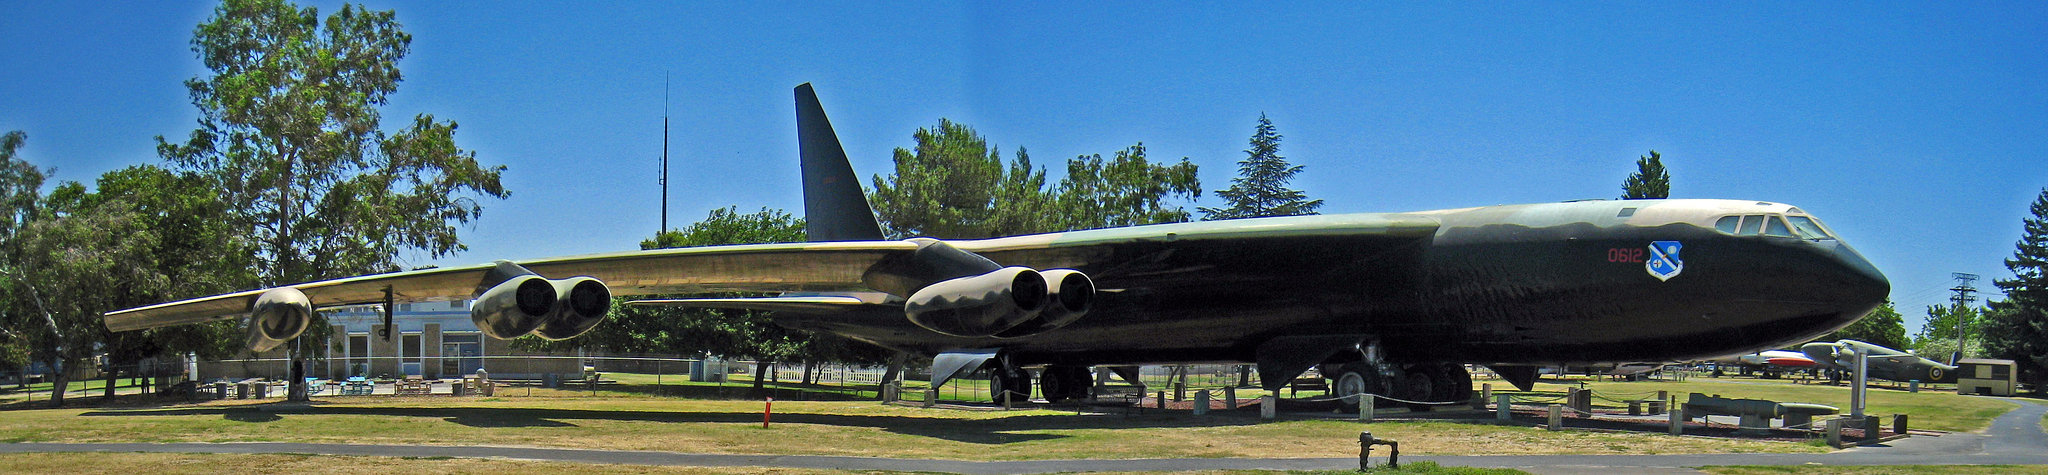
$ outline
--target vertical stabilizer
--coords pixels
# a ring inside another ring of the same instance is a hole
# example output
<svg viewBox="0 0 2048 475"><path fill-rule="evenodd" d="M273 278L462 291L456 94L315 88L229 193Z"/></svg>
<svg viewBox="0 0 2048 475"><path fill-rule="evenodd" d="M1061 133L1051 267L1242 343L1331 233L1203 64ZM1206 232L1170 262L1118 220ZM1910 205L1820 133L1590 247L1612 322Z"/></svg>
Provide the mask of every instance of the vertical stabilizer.
<svg viewBox="0 0 2048 475"><path fill-rule="evenodd" d="M807 239L812 242L878 240L883 239L878 223L841 145L810 84L796 86L795 91L805 210Z"/></svg>

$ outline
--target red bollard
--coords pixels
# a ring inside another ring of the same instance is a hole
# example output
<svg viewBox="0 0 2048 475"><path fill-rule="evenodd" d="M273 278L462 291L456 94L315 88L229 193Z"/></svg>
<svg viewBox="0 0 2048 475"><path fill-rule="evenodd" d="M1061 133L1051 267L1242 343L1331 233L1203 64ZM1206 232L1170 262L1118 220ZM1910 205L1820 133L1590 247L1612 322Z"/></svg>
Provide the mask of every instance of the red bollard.
<svg viewBox="0 0 2048 475"><path fill-rule="evenodd" d="M772 414L772 407L773 397L767 397L764 409L763 429L765 429L769 427L770 418Z"/></svg>

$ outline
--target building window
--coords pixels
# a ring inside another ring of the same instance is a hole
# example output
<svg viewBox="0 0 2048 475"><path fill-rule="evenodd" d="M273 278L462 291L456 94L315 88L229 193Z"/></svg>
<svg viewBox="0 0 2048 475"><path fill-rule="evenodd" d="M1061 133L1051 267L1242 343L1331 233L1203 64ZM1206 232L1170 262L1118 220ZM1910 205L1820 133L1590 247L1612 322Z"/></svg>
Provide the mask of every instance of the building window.
<svg viewBox="0 0 2048 475"><path fill-rule="evenodd" d="M346 376L353 377L368 377L370 369L371 346L369 334L349 334L348 343L345 355L347 363Z"/></svg>
<svg viewBox="0 0 2048 475"><path fill-rule="evenodd" d="M482 367L482 342L479 333L443 333L442 338L442 373L446 378L450 375L467 375L472 374Z"/></svg>
<svg viewBox="0 0 2048 475"><path fill-rule="evenodd" d="M422 335L418 333L406 333L401 335L401 356L401 373L410 376L423 375L423 356Z"/></svg>

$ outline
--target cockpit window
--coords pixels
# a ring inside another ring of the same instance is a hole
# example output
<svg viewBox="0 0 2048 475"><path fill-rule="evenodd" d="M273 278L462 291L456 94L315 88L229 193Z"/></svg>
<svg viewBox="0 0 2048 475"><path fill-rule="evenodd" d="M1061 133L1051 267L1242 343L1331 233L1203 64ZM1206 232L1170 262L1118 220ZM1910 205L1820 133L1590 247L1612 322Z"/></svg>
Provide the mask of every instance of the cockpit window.
<svg viewBox="0 0 2048 475"><path fill-rule="evenodd" d="M1725 216L1718 219L1715 226L1719 231L1730 234L1735 234L1738 229L1741 216Z"/></svg>
<svg viewBox="0 0 2048 475"><path fill-rule="evenodd" d="M1741 230L1737 235L1757 235L1763 224L1763 220L1764 216L1758 215L1752 215L1750 216L1744 216L1741 225Z"/></svg>
<svg viewBox="0 0 2048 475"><path fill-rule="evenodd" d="M1766 218L1766 224L1764 234L1768 236L1791 237L1796 237L1785 223L1783 219L1777 216L1770 216Z"/></svg>
<svg viewBox="0 0 2048 475"><path fill-rule="evenodd" d="M1810 217L1802 216L1787 216L1786 218L1795 230L1804 237L1811 239L1832 239L1833 237L1816 221Z"/></svg>

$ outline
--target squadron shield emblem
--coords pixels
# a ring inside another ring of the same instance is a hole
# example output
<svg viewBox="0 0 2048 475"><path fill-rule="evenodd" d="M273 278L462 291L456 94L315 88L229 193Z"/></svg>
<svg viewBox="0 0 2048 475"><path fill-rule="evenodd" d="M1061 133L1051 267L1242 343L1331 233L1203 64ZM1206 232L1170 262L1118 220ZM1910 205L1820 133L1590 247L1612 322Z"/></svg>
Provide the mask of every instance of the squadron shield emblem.
<svg viewBox="0 0 2048 475"><path fill-rule="evenodd" d="M1677 241L1653 241L1649 247L1650 254L1645 263L1647 272L1661 281L1667 281L1682 272L1684 264L1680 256L1681 243Z"/></svg>

